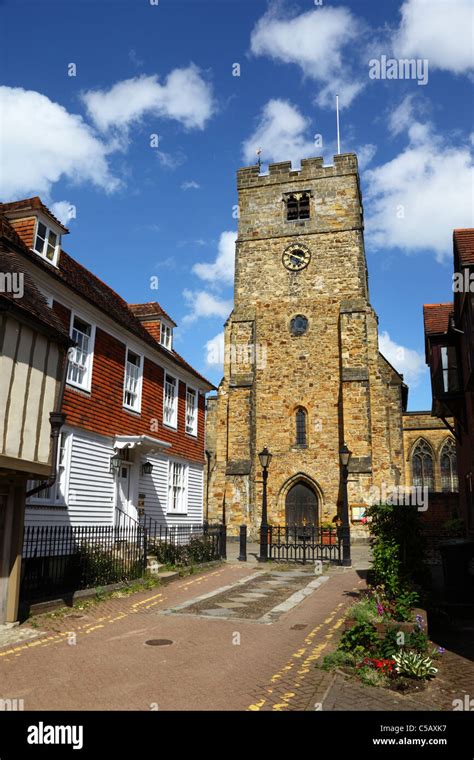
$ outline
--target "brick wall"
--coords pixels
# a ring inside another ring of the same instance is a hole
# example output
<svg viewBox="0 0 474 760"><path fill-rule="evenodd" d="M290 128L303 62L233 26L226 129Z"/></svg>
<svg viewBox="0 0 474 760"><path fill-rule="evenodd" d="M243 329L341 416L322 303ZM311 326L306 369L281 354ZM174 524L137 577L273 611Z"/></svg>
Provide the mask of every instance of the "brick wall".
<svg viewBox="0 0 474 760"><path fill-rule="evenodd" d="M428 501L428 508L425 512L421 512L422 523L425 531L428 535L437 536L442 536L447 535L444 525L447 521L460 517L459 508L459 493L430 493Z"/></svg>

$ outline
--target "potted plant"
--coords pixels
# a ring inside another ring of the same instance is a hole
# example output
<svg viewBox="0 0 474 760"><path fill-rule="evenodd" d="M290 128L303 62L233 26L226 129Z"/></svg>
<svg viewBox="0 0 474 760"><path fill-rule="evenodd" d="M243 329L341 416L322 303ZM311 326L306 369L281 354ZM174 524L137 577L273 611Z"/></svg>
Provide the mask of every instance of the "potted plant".
<svg viewBox="0 0 474 760"><path fill-rule="evenodd" d="M335 545L337 542L337 528L335 523L327 522L322 522L320 527L321 529L321 543L324 545Z"/></svg>

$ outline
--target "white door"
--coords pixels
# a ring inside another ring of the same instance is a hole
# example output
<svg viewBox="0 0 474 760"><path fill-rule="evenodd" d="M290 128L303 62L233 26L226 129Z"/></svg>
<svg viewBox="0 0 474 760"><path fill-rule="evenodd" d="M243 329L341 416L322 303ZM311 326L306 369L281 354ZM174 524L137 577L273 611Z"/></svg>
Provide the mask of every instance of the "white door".
<svg viewBox="0 0 474 760"><path fill-rule="evenodd" d="M132 504L132 489L131 485L132 467L131 463L126 462L122 462L118 471L117 478L117 495L116 524L120 526L130 524L126 517L127 515L135 520L139 519L136 507Z"/></svg>

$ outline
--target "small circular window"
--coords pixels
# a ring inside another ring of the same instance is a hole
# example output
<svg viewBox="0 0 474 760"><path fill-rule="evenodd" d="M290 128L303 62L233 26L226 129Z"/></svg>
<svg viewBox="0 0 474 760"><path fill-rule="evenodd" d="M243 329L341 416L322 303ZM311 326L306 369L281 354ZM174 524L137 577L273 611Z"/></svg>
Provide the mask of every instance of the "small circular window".
<svg viewBox="0 0 474 760"><path fill-rule="evenodd" d="M307 332L308 326L308 320L304 315L298 315L291 319L290 326L291 334L295 336L299 336L303 335Z"/></svg>

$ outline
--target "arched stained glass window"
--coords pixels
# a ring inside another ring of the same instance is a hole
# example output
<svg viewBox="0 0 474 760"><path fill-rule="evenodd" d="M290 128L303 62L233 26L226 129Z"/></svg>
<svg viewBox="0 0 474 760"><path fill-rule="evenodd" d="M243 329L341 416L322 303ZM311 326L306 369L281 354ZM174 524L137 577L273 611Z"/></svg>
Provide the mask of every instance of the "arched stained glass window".
<svg viewBox="0 0 474 760"><path fill-rule="evenodd" d="M456 446L453 439L449 438L442 447L440 459L441 471L441 483L443 492L458 492L458 480L457 465Z"/></svg>
<svg viewBox="0 0 474 760"><path fill-rule="evenodd" d="M434 491L434 477L433 456L432 451L426 441L420 440L413 451L412 458L412 478L413 486L427 488L431 491Z"/></svg>

